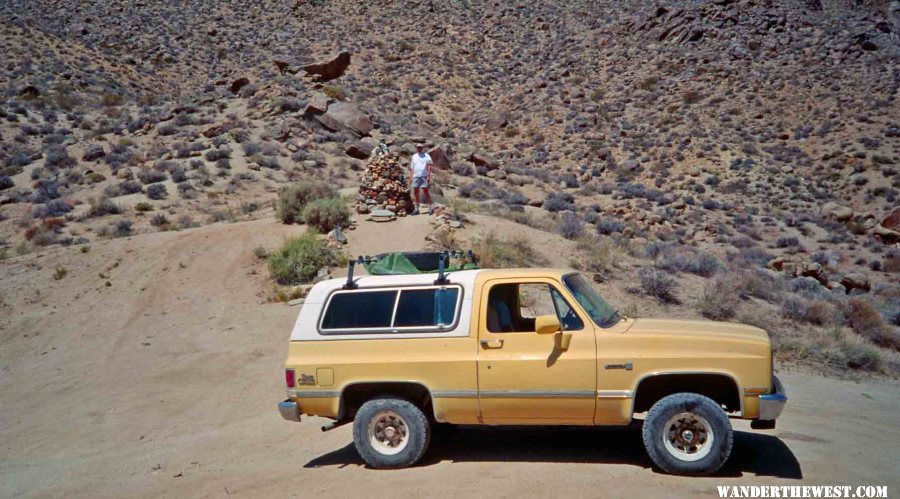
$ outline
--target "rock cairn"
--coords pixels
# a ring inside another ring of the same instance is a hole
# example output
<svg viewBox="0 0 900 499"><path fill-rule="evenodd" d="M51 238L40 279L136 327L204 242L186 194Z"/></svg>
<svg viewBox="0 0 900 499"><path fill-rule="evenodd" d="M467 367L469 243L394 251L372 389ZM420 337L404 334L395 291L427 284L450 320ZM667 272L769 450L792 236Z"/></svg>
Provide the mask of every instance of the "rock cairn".
<svg viewBox="0 0 900 499"><path fill-rule="evenodd" d="M364 214L381 210L390 212L398 216L405 216L412 203L404 167L398 161L396 157L389 152L386 145L382 144L372 150L370 155L358 196L357 213Z"/></svg>

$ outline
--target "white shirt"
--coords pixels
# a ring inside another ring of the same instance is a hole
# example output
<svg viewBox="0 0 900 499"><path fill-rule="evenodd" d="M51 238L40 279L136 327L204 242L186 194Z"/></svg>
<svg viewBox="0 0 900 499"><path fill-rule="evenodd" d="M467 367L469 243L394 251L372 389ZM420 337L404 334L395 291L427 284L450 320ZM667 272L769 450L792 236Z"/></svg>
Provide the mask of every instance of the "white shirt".
<svg viewBox="0 0 900 499"><path fill-rule="evenodd" d="M411 168L413 172L413 177L419 177L424 178L428 176L428 172L427 165L432 164L433 161L430 155L426 153L415 153L412 158L411 164Z"/></svg>

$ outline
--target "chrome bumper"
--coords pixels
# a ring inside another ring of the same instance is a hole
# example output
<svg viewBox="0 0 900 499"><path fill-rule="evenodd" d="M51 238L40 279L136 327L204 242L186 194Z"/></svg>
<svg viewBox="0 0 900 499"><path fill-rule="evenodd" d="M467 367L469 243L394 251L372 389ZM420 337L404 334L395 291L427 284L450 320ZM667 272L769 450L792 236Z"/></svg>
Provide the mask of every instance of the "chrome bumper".
<svg viewBox="0 0 900 499"><path fill-rule="evenodd" d="M760 403L759 412L759 420L774 420L779 417L788 399L784 388L778 377L773 377L774 392L771 394L759 396Z"/></svg>
<svg viewBox="0 0 900 499"><path fill-rule="evenodd" d="M300 417L299 408L297 403L290 400L286 400L278 403L278 408L280 412L282 417L286 420L297 422L300 422Z"/></svg>

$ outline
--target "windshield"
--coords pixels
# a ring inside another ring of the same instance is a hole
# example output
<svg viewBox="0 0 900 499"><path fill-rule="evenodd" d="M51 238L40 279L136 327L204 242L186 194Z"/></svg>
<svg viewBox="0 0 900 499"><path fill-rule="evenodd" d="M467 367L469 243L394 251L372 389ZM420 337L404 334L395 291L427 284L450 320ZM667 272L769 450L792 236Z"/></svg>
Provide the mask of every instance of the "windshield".
<svg viewBox="0 0 900 499"><path fill-rule="evenodd" d="M609 327L618 322L619 318L617 311L604 300L589 284L580 274L574 273L563 277L563 281L569 290L582 307L590 316L593 321L599 326L604 328Z"/></svg>

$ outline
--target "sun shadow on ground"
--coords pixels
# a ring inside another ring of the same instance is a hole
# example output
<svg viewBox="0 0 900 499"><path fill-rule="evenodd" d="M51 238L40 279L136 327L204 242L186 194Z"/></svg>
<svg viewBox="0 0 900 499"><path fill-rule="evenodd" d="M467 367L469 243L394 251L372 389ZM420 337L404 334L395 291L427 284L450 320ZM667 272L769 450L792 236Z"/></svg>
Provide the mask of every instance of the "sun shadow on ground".
<svg viewBox="0 0 900 499"><path fill-rule="evenodd" d="M435 432L429 450L418 466L430 466L444 461L457 462L523 462L625 464L651 468L652 464L644 451L639 424L625 429L603 429L579 427L455 427ZM788 479L802 479L801 466L791 450L778 438L764 434L735 431L734 444L730 459L715 477L741 477L744 473ZM328 466L364 465L352 443L311 460L304 467L311 468Z"/></svg>

